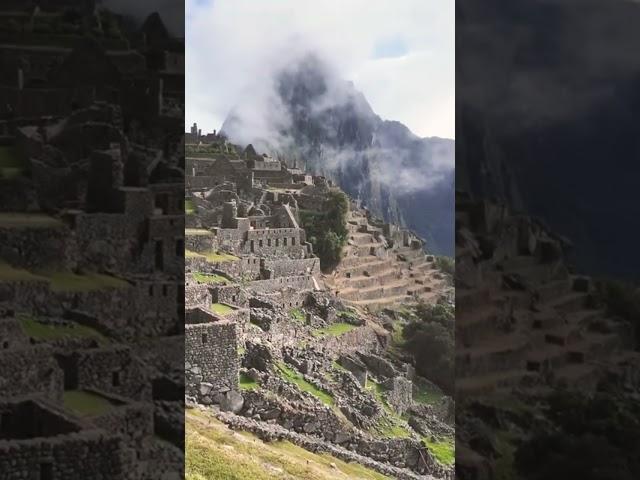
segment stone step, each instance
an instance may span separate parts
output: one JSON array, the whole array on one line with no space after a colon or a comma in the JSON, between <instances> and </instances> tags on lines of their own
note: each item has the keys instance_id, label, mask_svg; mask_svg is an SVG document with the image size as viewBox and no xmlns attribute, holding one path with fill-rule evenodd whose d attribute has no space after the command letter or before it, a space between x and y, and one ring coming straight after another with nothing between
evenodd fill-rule
<instances>
[{"instance_id":1,"label":"stone step","mask_svg":"<svg viewBox=\"0 0 640 480\"><path fill-rule=\"evenodd\" d=\"M362 265L370 263L378 262L382 260L387 261L391 264L391 259L384 257L380 257L373 255L368 255L360 256L353 254L344 257L341 261L339 266L339 270L345 270L351 267Z\"/></svg>"},{"instance_id":2,"label":"stone step","mask_svg":"<svg viewBox=\"0 0 640 480\"><path fill-rule=\"evenodd\" d=\"M339 277L335 283L336 288L368 288L376 285L377 284L389 283L397 279L399 275L398 271L394 269L386 269L375 274L376 275L366 276L362 275L354 277Z\"/></svg>"},{"instance_id":3,"label":"stone step","mask_svg":"<svg viewBox=\"0 0 640 480\"><path fill-rule=\"evenodd\" d=\"M426 255L423 249L417 249L401 248L396 251L396 255L404 257L406 259L403 261L410 261L418 259L422 260L426 259Z\"/></svg>"},{"instance_id":4,"label":"stone step","mask_svg":"<svg viewBox=\"0 0 640 480\"><path fill-rule=\"evenodd\" d=\"M409 286L406 280L401 280L381 286L380 285L362 289L356 288L349 288L339 291L339 296L344 299L352 301L365 300L372 300L380 298L397 296L402 294L406 295Z\"/></svg>"},{"instance_id":5,"label":"stone step","mask_svg":"<svg viewBox=\"0 0 640 480\"><path fill-rule=\"evenodd\" d=\"M373 243L373 236L369 233L352 233L349 237L350 240L356 245L361 245Z\"/></svg>"},{"instance_id":6,"label":"stone step","mask_svg":"<svg viewBox=\"0 0 640 480\"><path fill-rule=\"evenodd\" d=\"M345 302L351 305L360 307L367 308L372 311L380 310L387 307L403 305L410 304L414 303L411 297L404 295L398 295L398 296L379 298L380 299L368 300L348 301Z\"/></svg>"},{"instance_id":7,"label":"stone step","mask_svg":"<svg viewBox=\"0 0 640 480\"><path fill-rule=\"evenodd\" d=\"M369 242L371 243L362 244L350 247L359 255L373 255L377 252L384 248L383 244L379 242Z\"/></svg>"},{"instance_id":8,"label":"stone step","mask_svg":"<svg viewBox=\"0 0 640 480\"><path fill-rule=\"evenodd\" d=\"M370 257L376 259L376 260L365 262L359 265L349 266L351 267L342 268L337 272L337 276L342 277L346 277L350 275L351 277L362 276L372 276L378 273L386 270L392 267L392 262L387 259L380 259L377 257Z\"/></svg>"}]
</instances>

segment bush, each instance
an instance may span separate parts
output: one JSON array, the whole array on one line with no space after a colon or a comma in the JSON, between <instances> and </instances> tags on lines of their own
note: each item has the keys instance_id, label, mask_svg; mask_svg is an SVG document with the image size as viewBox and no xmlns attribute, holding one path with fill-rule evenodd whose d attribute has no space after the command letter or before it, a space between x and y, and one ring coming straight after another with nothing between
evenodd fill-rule
<instances>
[{"instance_id":1,"label":"bush","mask_svg":"<svg viewBox=\"0 0 640 480\"><path fill-rule=\"evenodd\" d=\"M336 266L341 258L343 248L346 244L348 234L346 218L348 211L348 198L341 190L332 190L329 194L325 204L325 211L319 213L301 212L301 223L307 234L308 238L321 262L322 269L326 270Z\"/></svg>"},{"instance_id":2,"label":"bush","mask_svg":"<svg viewBox=\"0 0 640 480\"><path fill-rule=\"evenodd\" d=\"M443 256L436 256L435 261L436 267L444 273L453 276L455 273L455 259L451 257Z\"/></svg>"},{"instance_id":3,"label":"bush","mask_svg":"<svg viewBox=\"0 0 640 480\"><path fill-rule=\"evenodd\" d=\"M454 389L455 342L454 337L454 311L451 306L444 304L429 305L420 303L416 309L417 320L413 320L404 328L403 333L405 340L404 348L414 356L416 363L416 369L420 375L436 384L448 394L452 394Z\"/></svg>"}]
</instances>

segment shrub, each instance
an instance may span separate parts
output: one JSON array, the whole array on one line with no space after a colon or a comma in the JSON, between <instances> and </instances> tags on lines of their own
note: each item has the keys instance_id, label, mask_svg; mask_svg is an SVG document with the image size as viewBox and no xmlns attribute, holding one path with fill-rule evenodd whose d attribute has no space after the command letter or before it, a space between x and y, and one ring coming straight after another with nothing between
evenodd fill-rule
<instances>
[{"instance_id":1,"label":"shrub","mask_svg":"<svg viewBox=\"0 0 640 480\"><path fill-rule=\"evenodd\" d=\"M404 348L413 355L416 361L416 369L418 373L436 384L448 394L452 394L454 389L454 361L455 351L454 328L454 311L451 306L444 304L429 305L420 303L416 309L417 319L411 321L403 330L403 335L405 339Z\"/></svg>"},{"instance_id":2,"label":"shrub","mask_svg":"<svg viewBox=\"0 0 640 480\"><path fill-rule=\"evenodd\" d=\"M323 271L332 268L340 261L343 248L346 244L348 234L346 218L348 211L348 198L341 190L331 190L325 203L325 209L322 213L301 212L300 216L302 225L307 233L309 242L313 245L314 251L320 259Z\"/></svg>"}]
</instances>

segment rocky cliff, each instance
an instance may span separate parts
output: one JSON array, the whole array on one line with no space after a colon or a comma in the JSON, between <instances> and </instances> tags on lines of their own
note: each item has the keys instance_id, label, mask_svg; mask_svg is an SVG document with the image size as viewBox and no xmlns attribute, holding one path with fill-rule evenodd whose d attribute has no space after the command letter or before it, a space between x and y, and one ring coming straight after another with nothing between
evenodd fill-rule
<instances>
[{"instance_id":1,"label":"rocky cliff","mask_svg":"<svg viewBox=\"0 0 640 480\"><path fill-rule=\"evenodd\" d=\"M270 125L276 125L267 133L246 127L261 122L255 117L263 114L259 108L240 104L225 121L222 130L233 142L244 144L251 143L287 159L288 163L299 163L300 157L306 160L304 166L307 170L333 178L340 187L386 221L405 225L427 239L427 249L434 253L451 255L453 251L454 166L454 140L438 138L419 138L400 122L384 120L375 114L363 94L356 89L352 83L342 80L315 56L308 56L282 70L273 82L274 92L267 101L271 114Z\"/></svg>"}]
</instances>

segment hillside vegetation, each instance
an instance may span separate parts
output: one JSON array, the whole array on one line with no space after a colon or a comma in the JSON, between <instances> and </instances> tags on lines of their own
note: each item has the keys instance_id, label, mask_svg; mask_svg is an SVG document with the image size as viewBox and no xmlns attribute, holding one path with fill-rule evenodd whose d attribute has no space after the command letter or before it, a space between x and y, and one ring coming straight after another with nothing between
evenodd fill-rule
<instances>
[{"instance_id":1,"label":"hillside vegetation","mask_svg":"<svg viewBox=\"0 0 640 480\"><path fill-rule=\"evenodd\" d=\"M188 411L187 415L186 454L185 480L287 480L294 479L317 480L385 480L387 477L360 465L347 463L326 454L314 454L286 441L267 443L246 432L235 432L227 428L224 424L200 411Z\"/></svg>"}]
</instances>

